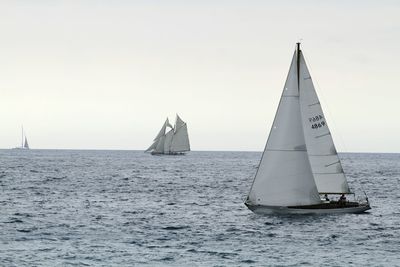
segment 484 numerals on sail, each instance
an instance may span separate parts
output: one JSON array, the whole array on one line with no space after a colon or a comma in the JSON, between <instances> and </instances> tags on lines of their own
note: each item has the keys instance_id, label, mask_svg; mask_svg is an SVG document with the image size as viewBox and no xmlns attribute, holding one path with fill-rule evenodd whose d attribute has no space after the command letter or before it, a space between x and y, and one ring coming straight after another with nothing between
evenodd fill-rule
<instances>
[{"instance_id":1,"label":"484 numerals on sail","mask_svg":"<svg viewBox=\"0 0 400 267\"><path fill-rule=\"evenodd\" d=\"M326 122L323 119L325 118L321 115L319 115L309 118L309 122L312 124L311 128L313 129L317 129L322 127L325 126L326 126Z\"/></svg>"}]
</instances>

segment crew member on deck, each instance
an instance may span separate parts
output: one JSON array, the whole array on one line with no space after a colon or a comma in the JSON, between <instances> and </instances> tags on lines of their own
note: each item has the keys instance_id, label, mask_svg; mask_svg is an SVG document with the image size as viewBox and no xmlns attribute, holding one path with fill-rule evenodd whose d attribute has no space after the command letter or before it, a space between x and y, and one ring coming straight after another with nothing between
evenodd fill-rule
<instances>
[{"instance_id":1,"label":"crew member on deck","mask_svg":"<svg viewBox=\"0 0 400 267\"><path fill-rule=\"evenodd\" d=\"M342 197L340 197L338 202L340 203L338 204L345 205L346 201L346 197L343 193L341 196Z\"/></svg>"},{"instance_id":2,"label":"crew member on deck","mask_svg":"<svg viewBox=\"0 0 400 267\"><path fill-rule=\"evenodd\" d=\"M330 201L327 194L324 195L325 201Z\"/></svg>"}]
</instances>

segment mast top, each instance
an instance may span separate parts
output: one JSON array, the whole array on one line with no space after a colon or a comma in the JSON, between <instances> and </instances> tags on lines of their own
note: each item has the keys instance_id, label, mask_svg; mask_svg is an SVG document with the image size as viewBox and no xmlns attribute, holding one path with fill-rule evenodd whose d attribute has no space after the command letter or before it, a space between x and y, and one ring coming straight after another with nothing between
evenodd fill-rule
<instances>
[{"instance_id":1,"label":"mast top","mask_svg":"<svg viewBox=\"0 0 400 267\"><path fill-rule=\"evenodd\" d=\"M301 54L300 46L300 42L298 42L296 43L297 49L297 80L298 90L300 90L300 52Z\"/></svg>"}]
</instances>

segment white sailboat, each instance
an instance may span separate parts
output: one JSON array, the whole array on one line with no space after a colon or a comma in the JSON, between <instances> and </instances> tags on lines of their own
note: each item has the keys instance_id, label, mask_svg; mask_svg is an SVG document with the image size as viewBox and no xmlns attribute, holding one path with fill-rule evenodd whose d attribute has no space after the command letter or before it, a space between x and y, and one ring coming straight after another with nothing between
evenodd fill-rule
<instances>
[{"instance_id":1,"label":"white sailboat","mask_svg":"<svg viewBox=\"0 0 400 267\"><path fill-rule=\"evenodd\" d=\"M190 151L190 146L187 127L187 125L177 114L176 119L175 128L170 124L168 118L166 120L161 129L156 137L153 141L153 144L144 152L150 152L154 155L159 155L163 154L168 155L174 155L183 154L187 151ZM168 132L166 132L168 128L170 128Z\"/></svg>"},{"instance_id":2,"label":"white sailboat","mask_svg":"<svg viewBox=\"0 0 400 267\"><path fill-rule=\"evenodd\" d=\"M346 200L345 196L351 193L339 158L309 72L300 47L300 43L297 43L297 48L293 56L289 72L275 117L258 169L245 204L251 210L256 213L266 214L275 213L293 214L326 213L358 213L370 209L368 198L364 201L360 202ZM341 195L341 199L337 201L329 201L327 195ZM321 199L320 194L326 195L326 200Z\"/></svg>"},{"instance_id":3,"label":"white sailboat","mask_svg":"<svg viewBox=\"0 0 400 267\"><path fill-rule=\"evenodd\" d=\"M22 127L22 133L21 140L22 140L21 142L21 146L20 147L16 147L13 149L30 149L29 146L26 135L24 131L23 126Z\"/></svg>"}]
</instances>

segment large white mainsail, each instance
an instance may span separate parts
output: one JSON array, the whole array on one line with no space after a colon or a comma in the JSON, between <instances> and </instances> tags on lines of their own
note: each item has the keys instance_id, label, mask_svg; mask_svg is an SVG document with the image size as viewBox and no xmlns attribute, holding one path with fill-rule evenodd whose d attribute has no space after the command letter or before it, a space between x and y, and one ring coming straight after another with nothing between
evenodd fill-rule
<instances>
[{"instance_id":1,"label":"large white mainsail","mask_svg":"<svg viewBox=\"0 0 400 267\"><path fill-rule=\"evenodd\" d=\"M295 52L273 124L269 136L260 164L249 194L247 202L252 205L279 206L293 206L319 204L321 202L313 176L307 153L302 123L299 99L298 74L298 67L296 58L299 54Z\"/></svg>"},{"instance_id":2,"label":"large white mainsail","mask_svg":"<svg viewBox=\"0 0 400 267\"><path fill-rule=\"evenodd\" d=\"M303 126L309 159L313 173L314 179L316 183L319 193L350 193L347 181L330 132L310 75L302 53L300 53L300 98L301 112L303 119Z\"/></svg>"},{"instance_id":3,"label":"large white mainsail","mask_svg":"<svg viewBox=\"0 0 400 267\"><path fill-rule=\"evenodd\" d=\"M176 119L175 130L170 148L170 151L175 153L178 152L190 151L190 146L187 127L187 124L177 115Z\"/></svg>"}]
</instances>

